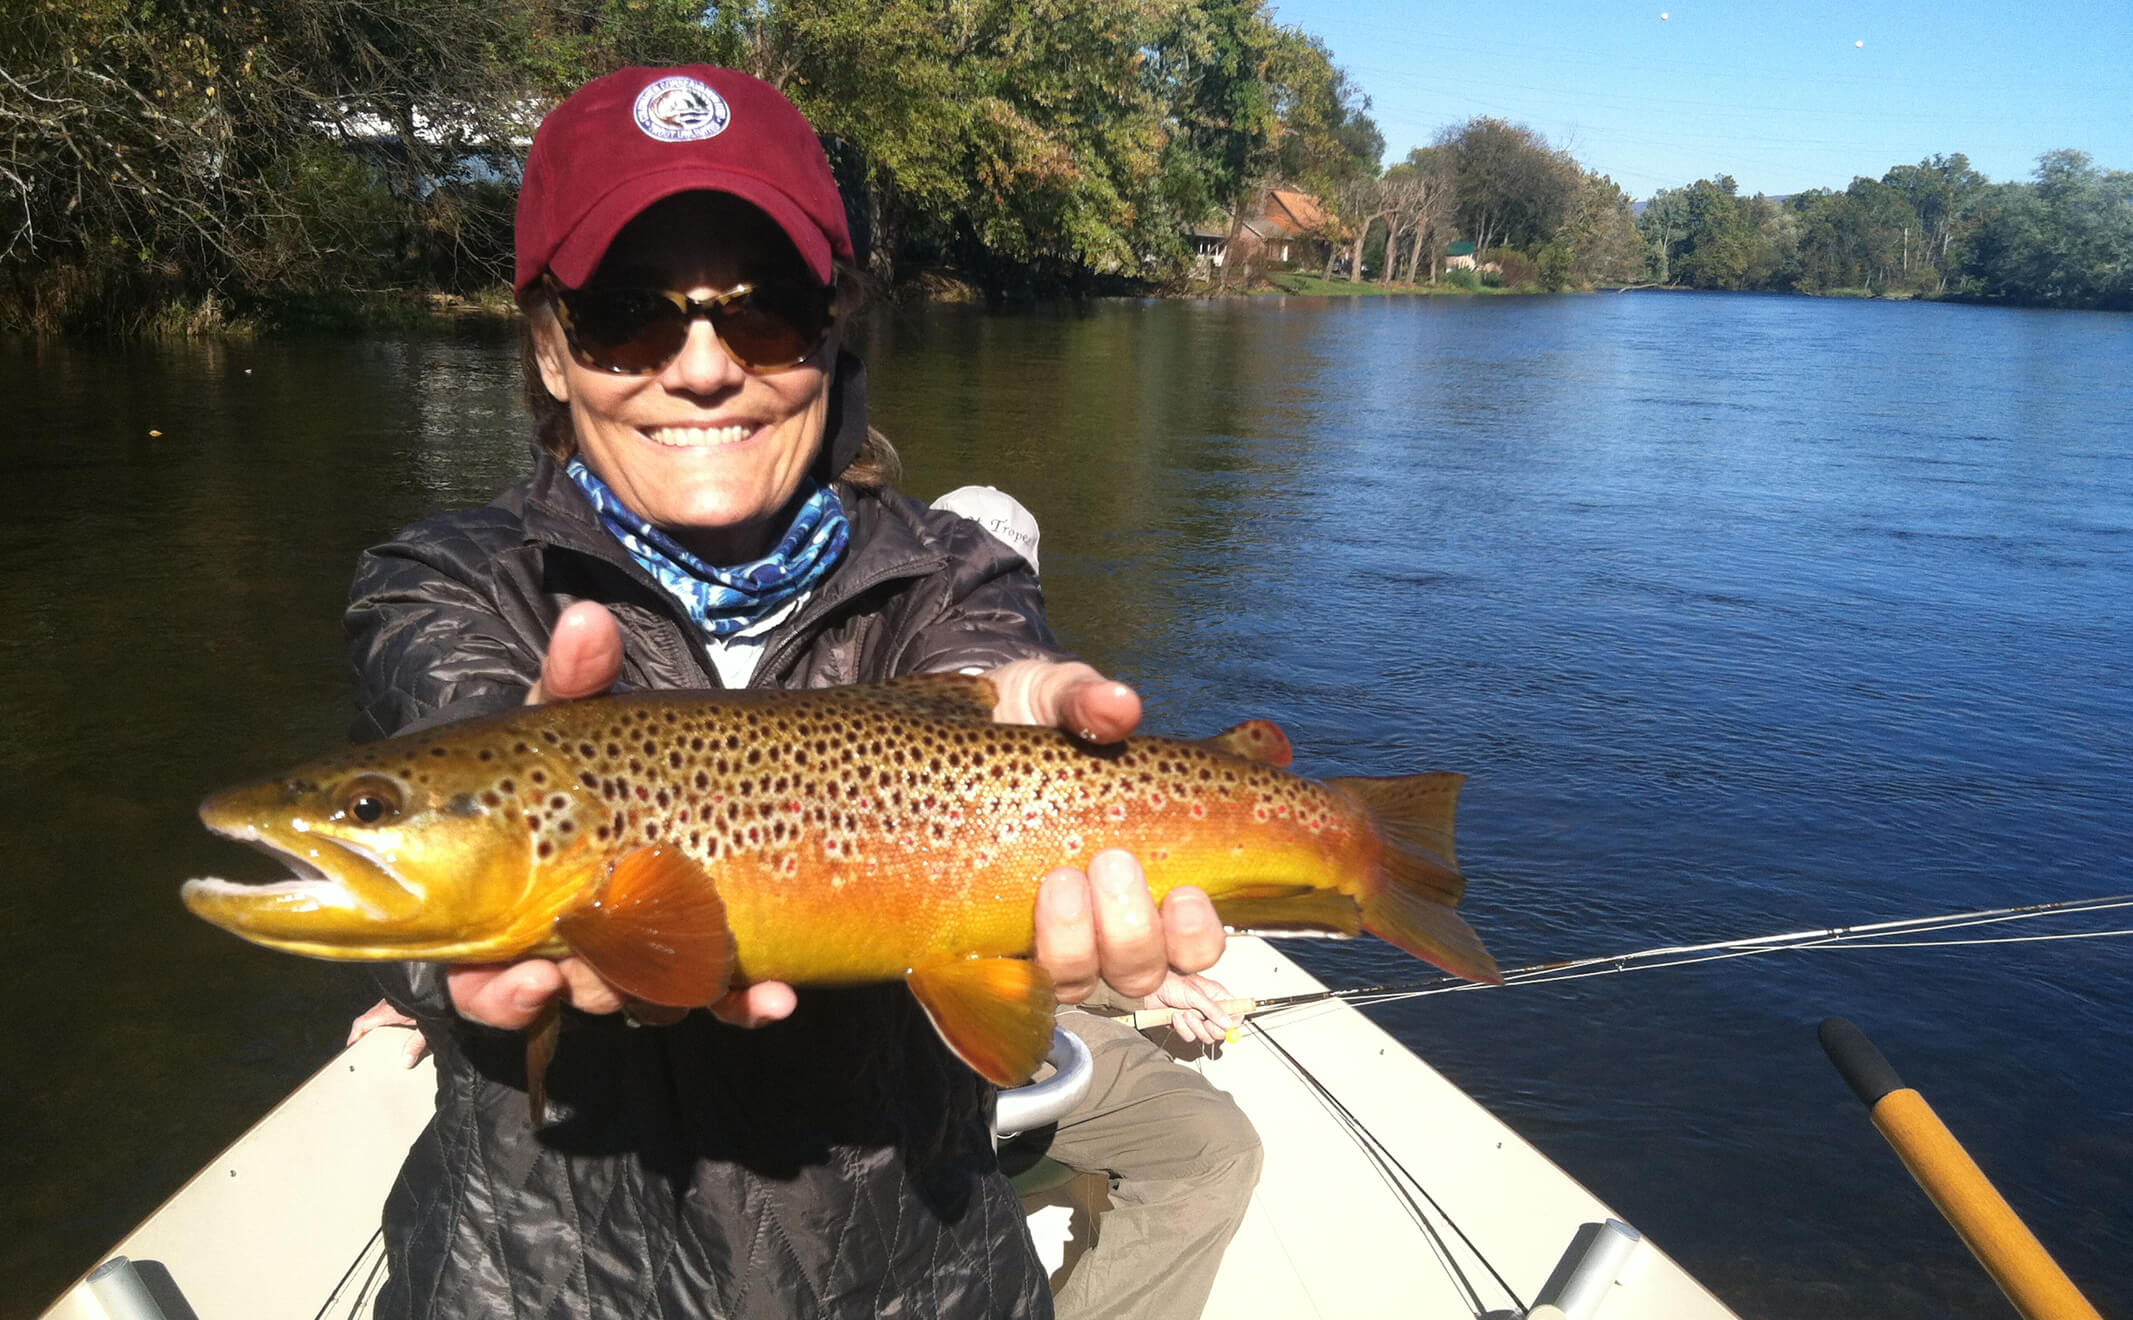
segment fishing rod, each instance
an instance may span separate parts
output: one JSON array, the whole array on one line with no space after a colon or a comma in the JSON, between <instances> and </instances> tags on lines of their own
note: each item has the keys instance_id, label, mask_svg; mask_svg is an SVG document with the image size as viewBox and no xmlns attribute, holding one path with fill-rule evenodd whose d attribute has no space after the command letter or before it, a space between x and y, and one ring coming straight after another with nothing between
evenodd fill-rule
<instances>
[{"instance_id":1,"label":"fishing rod","mask_svg":"<svg viewBox=\"0 0 2133 1320\"><path fill-rule=\"evenodd\" d=\"M2133 935L2133 928L1936 940L1901 938L2057 915L2067 915L2133 907L2133 892L2041 903L1813 929L1692 944L1665 945L1629 952L1532 964L1503 972L1505 986L1647 970L1777 952L1856 947L1907 948L2038 942ZM1427 979L1323 991L1263 999L1223 1000L1223 1011L1240 1018L1255 1018L1281 1010L1329 1000L1382 1003L1440 993L1493 988L1446 974ZM1165 1007L1139 1011L1130 1016L1137 1029L1167 1024L1178 1010Z\"/></svg>"}]
</instances>

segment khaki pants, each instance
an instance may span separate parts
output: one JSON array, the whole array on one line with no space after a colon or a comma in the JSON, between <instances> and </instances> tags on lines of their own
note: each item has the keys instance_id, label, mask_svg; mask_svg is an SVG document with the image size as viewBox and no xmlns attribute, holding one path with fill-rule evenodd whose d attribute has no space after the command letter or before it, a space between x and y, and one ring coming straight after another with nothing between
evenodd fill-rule
<instances>
[{"instance_id":1,"label":"khaki pants","mask_svg":"<svg viewBox=\"0 0 2133 1320\"><path fill-rule=\"evenodd\" d=\"M1121 1021L1078 1011L1061 1012L1058 1024L1081 1038L1091 1051L1095 1076L1088 1098L1061 1122L1047 1153L1071 1168L1110 1174L1112 1208L1097 1221L1095 1246L1076 1263L1055 1301L1058 1320L1197 1320L1207 1300L1225 1248L1243 1217L1263 1160L1258 1136L1233 1099Z\"/></svg>"}]
</instances>

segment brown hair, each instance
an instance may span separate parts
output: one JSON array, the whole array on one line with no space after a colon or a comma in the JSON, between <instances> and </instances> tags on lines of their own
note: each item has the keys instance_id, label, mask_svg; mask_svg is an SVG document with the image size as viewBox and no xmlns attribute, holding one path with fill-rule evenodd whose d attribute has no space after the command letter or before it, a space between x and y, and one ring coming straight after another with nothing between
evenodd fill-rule
<instances>
[{"instance_id":1,"label":"brown hair","mask_svg":"<svg viewBox=\"0 0 2133 1320\"><path fill-rule=\"evenodd\" d=\"M541 316L554 317L553 297L543 283L530 285L518 298L524 317L521 328L521 365L524 396L541 447L558 465L566 463L577 451L577 442L567 404L551 395L543 381L536 353L536 322ZM854 459L835 478L855 487L878 488L893 485L902 475L901 458L888 438L869 424L866 437ZM847 324L864 303L864 277L856 267L841 260L836 263L837 283L835 314L839 324Z\"/></svg>"}]
</instances>

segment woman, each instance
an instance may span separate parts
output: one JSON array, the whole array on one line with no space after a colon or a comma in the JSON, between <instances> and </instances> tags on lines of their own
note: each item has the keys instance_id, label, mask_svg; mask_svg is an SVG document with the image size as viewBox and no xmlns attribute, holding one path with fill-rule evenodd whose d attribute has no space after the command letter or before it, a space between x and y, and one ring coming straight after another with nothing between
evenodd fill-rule
<instances>
[{"instance_id":1,"label":"woman","mask_svg":"<svg viewBox=\"0 0 2133 1320\"><path fill-rule=\"evenodd\" d=\"M812 128L775 89L739 73L702 67L624 70L586 85L545 120L529 155L518 213L516 285L528 319L529 386L540 436L535 473L487 507L428 519L362 557L347 614L362 709L358 737L395 733L517 703L585 697L613 687L817 686L946 669L990 673L1000 694L997 719L1055 724L1099 741L1123 738L1139 719L1135 694L1059 653L1028 566L974 523L927 509L887 488L894 453L866 428L863 372L837 339L856 281L843 206ZM380 1315L1015 1315L1048 1313L1045 1280L989 1147L989 1090L945 1050L901 987L809 992L758 983L681 1020L627 1004L579 962L531 959L501 967L397 967L385 978L387 999L418 1022L439 1056L439 1112L411 1152L385 1211L391 1274ZM1037 954L1072 1003L1103 981L1129 995L1213 963L1223 934L1205 894L1178 890L1156 911L1133 858L1116 851L1046 877L1037 902ZM566 1116L536 1133L528 1120L516 1030L560 995L573 1007L547 1085Z\"/></svg>"}]
</instances>

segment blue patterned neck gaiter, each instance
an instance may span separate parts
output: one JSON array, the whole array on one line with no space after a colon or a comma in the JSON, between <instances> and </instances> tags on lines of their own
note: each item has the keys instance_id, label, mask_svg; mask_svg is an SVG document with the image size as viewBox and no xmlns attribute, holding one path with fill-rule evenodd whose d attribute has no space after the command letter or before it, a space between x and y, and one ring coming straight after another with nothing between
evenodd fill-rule
<instances>
[{"instance_id":1,"label":"blue patterned neck gaiter","mask_svg":"<svg viewBox=\"0 0 2133 1320\"><path fill-rule=\"evenodd\" d=\"M792 524L767 556L748 563L723 567L709 564L637 514L576 456L567 465L568 474L590 501L606 527L685 609L701 630L716 638L730 637L819 583L836 567L848 541L850 525L835 491L809 477L801 489L802 499Z\"/></svg>"}]
</instances>

